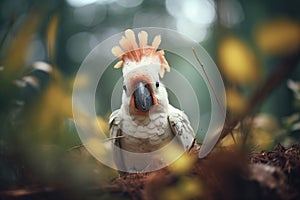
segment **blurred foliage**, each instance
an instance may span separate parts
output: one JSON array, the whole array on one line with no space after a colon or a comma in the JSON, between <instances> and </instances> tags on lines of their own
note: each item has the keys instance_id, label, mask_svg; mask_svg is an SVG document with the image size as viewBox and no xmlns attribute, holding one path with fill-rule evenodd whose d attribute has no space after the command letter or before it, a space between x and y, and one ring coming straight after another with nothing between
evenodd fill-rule
<instances>
[{"instance_id":1,"label":"blurred foliage","mask_svg":"<svg viewBox=\"0 0 300 200\"><path fill-rule=\"evenodd\" d=\"M202 194L202 186L200 182L198 181L189 177L181 177L181 178L176 185L172 187L166 188L160 192L161 194L159 199L172 199L176 200L187 199L199 198Z\"/></svg>"},{"instance_id":2,"label":"blurred foliage","mask_svg":"<svg viewBox=\"0 0 300 200\"><path fill-rule=\"evenodd\" d=\"M54 14L50 20L48 27L47 34L47 39L46 37L48 52L48 56L50 60L54 61L54 57L55 49L56 38L58 26L59 20L59 16L56 14L55 16Z\"/></svg>"},{"instance_id":3,"label":"blurred foliage","mask_svg":"<svg viewBox=\"0 0 300 200\"><path fill-rule=\"evenodd\" d=\"M284 19L278 18L262 23L258 29L255 34L257 44L264 53L273 55L280 54L284 54L299 48L300 42L300 26L298 22L290 19Z\"/></svg>"},{"instance_id":4,"label":"blurred foliage","mask_svg":"<svg viewBox=\"0 0 300 200\"><path fill-rule=\"evenodd\" d=\"M260 78L260 73L259 69L258 62L253 52L247 44L240 39L236 37L231 36L223 39L220 43L219 47L219 61L221 65L224 76L228 81L238 84L254 84L259 82Z\"/></svg>"},{"instance_id":5,"label":"blurred foliage","mask_svg":"<svg viewBox=\"0 0 300 200\"><path fill-rule=\"evenodd\" d=\"M229 89L226 91L226 95L227 99L226 98L227 104L227 109L228 109L233 113L238 114L242 114L240 113L244 112L246 105L246 100L244 96L237 91L239 90L232 88L234 89Z\"/></svg>"},{"instance_id":6,"label":"blurred foliage","mask_svg":"<svg viewBox=\"0 0 300 200\"><path fill-rule=\"evenodd\" d=\"M252 94L265 80L278 63L288 55L300 49L300 1L248 1L244 0L208 1L211 12L199 17L198 14L204 11L198 1L190 1L194 12L185 12L183 3L188 1L161 1L157 0L123 1L93 1L89 4L73 0L64 1L10 0L1 0L0 5L0 127L0 190L17 188L27 186L45 186L63 188L79 188L70 197L78 198L78 194L83 187L107 185L113 178L119 176L116 172L98 162L82 147L72 119L72 86L76 72L85 56L100 42L112 35L131 27L156 26L175 29L190 35L207 49L217 63L223 76L227 92L228 116L237 116L243 112ZM255 150L272 148L278 141L286 145L290 145L300 140L300 76L299 61L296 70L280 85L262 103L261 107L253 109L249 116L236 127L232 134L225 137L221 143L223 147L242 143ZM174 199L192 199L200 196L204 184L189 177L182 176L175 188L169 188L161 193L163 199L170 196ZM100 105L99 116L91 122L108 134L107 116L111 112L109 98L106 94L111 94L111 80L117 80L121 74L110 69L104 78L108 87L97 95L97 100L104 103ZM179 175L191 169L194 161L189 156L184 156L168 168L174 173ZM87 144L101 153L103 144L99 144L92 138ZM170 56L170 63L176 63L177 59ZM89 77L82 77L83 85ZM187 74L194 74L185 68ZM205 21L207 16L213 16Z\"/></svg>"}]
</instances>

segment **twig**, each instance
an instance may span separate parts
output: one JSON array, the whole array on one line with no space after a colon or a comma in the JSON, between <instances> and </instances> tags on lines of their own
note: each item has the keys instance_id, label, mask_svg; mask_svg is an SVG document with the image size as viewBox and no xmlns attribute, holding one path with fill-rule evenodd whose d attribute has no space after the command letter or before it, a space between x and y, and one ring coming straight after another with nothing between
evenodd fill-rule
<instances>
[{"instance_id":1,"label":"twig","mask_svg":"<svg viewBox=\"0 0 300 200\"><path fill-rule=\"evenodd\" d=\"M102 142L106 142L114 139L124 138L126 136L122 135L120 136L112 137L103 139ZM71 151L75 149L77 149L85 146L83 145L85 144L79 144L81 145L77 145L72 147L67 150L67 151Z\"/></svg>"},{"instance_id":2,"label":"twig","mask_svg":"<svg viewBox=\"0 0 300 200\"><path fill-rule=\"evenodd\" d=\"M209 84L210 89L211 89L216 100L219 108L222 113L222 114L226 116L226 112L224 108L223 108L219 98L218 97L207 74L204 66L196 52L194 48L192 48L192 50L197 61L201 67L202 70L204 74L206 79ZM229 132L235 144L236 144L236 141L232 131ZM228 119L225 119L225 123L226 121Z\"/></svg>"},{"instance_id":3,"label":"twig","mask_svg":"<svg viewBox=\"0 0 300 200\"><path fill-rule=\"evenodd\" d=\"M121 136L117 136L104 139L103 141L109 141L115 139L123 138L126 136L122 135L119 135Z\"/></svg>"},{"instance_id":4,"label":"twig","mask_svg":"<svg viewBox=\"0 0 300 200\"><path fill-rule=\"evenodd\" d=\"M226 114L224 108L223 108L219 99L215 91L207 74L203 64L201 61L194 48L192 48L192 50L197 61L200 65L203 72L207 81L209 84L209 86L212 91L217 102L220 110L223 114Z\"/></svg>"},{"instance_id":5,"label":"twig","mask_svg":"<svg viewBox=\"0 0 300 200\"><path fill-rule=\"evenodd\" d=\"M72 147L66 150L68 151L72 151L72 150L80 148L84 146L83 144L79 144L81 145L77 145Z\"/></svg>"}]
</instances>

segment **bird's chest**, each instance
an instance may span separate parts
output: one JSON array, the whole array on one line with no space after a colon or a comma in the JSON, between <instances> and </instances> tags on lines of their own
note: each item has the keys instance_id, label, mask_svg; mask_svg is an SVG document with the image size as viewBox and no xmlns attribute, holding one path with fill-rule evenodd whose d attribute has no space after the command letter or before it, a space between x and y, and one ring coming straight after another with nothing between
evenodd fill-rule
<instances>
[{"instance_id":1,"label":"bird's chest","mask_svg":"<svg viewBox=\"0 0 300 200\"><path fill-rule=\"evenodd\" d=\"M135 152L149 152L154 151L160 148L167 143L174 137L169 126L168 120L166 114L158 114L158 115L143 119L124 120L121 125L122 134L126 137L121 139L121 144L122 148L128 151Z\"/></svg>"}]
</instances>

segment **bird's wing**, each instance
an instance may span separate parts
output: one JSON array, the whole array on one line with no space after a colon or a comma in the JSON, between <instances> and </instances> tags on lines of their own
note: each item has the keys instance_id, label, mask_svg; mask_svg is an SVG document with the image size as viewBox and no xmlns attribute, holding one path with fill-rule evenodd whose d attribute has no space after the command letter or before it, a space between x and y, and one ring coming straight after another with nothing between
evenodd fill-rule
<instances>
[{"instance_id":1,"label":"bird's wing","mask_svg":"<svg viewBox=\"0 0 300 200\"><path fill-rule=\"evenodd\" d=\"M192 127L191 126L187 116L182 111L177 109L170 105L169 108L168 120L172 131L174 135L178 138L184 149L188 151L192 148L195 142L195 134Z\"/></svg>"},{"instance_id":2,"label":"bird's wing","mask_svg":"<svg viewBox=\"0 0 300 200\"><path fill-rule=\"evenodd\" d=\"M112 145L114 161L116 165L117 169L125 169L125 165L122 150L121 150L122 148L120 138L117 138L123 135L120 127L121 121L119 114L120 110L115 110L111 115L109 120L109 124L110 136L112 139ZM120 148L115 148L118 147Z\"/></svg>"}]
</instances>

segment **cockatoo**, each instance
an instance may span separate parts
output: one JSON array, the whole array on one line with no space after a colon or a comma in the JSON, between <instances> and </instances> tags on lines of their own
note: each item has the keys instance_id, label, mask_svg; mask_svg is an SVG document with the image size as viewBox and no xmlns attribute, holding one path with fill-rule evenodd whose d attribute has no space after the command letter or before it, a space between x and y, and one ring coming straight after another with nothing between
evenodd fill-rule
<instances>
[{"instance_id":1,"label":"cockatoo","mask_svg":"<svg viewBox=\"0 0 300 200\"><path fill-rule=\"evenodd\" d=\"M112 53L121 60L113 67L118 68L122 67L123 79L123 86L122 103L120 109L116 110L111 114L109 122L110 126L110 134L112 141L113 154L116 167L121 171L125 171L129 172L133 171L142 172L148 167L149 161L138 160L129 156L124 156L124 150L129 152L138 153L146 153L158 150L170 142L175 137L177 143L185 151L190 150L195 145L195 134L186 115L180 110L169 104L167 90L160 80L164 75L165 71L171 71L168 63L164 56L164 50L157 50L161 41L161 35L155 36L151 45L148 45L148 34L144 30L138 33L138 42L137 44L135 34L131 29L127 29L119 42L120 46L113 46Z\"/></svg>"}]
</instances>

